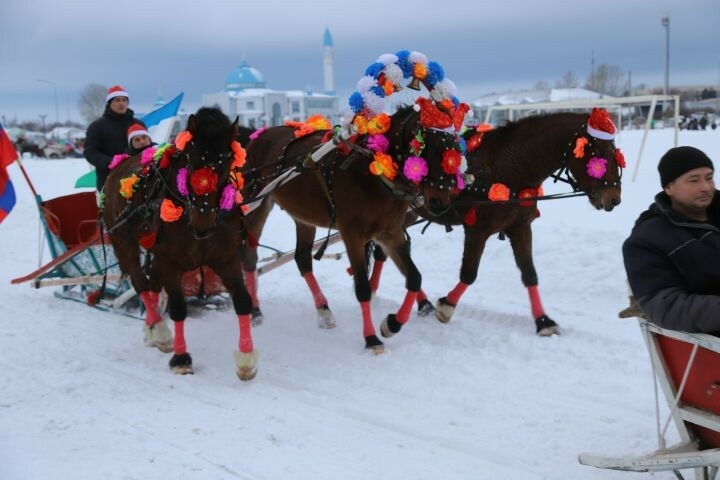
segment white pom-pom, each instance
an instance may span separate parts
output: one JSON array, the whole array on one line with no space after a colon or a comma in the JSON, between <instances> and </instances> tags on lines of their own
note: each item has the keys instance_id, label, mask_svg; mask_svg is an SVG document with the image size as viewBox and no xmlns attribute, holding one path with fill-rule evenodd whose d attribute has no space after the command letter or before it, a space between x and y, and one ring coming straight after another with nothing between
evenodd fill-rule
<instances>
[{"instance_id":1,"label":"white pom-pom","mask_svg":"<svg viewBox=\"0 0 720 480\"><path fill-rule=\"evenodd\" d=\"M414 111L419 112L421 110L421 106L419 104L415 103L413 106L413 110L416 110Z\"/></svg>"},{"instance_id":2,"label":"white pom-pom","mask_svg":"<svg viewBox=\"0 0 720 480\"><path fill-rule=\"evenodd\" d=\"M365 93L364 92L363 96L365 103L366 108L375 116L383 112L384 106L384 99L372 92L369 91Z\"/></svg>"},{"instance_id":3,"label":"white pom-pom","mask_svg":"<svg viewBox=\"0 0 720 480\"><path fill-rule=\"evenodd\" d=\"M397 65L393 63L386 66L384 70L386 78L391 81L395 85L399 85L403 80L403 73L401 68Z\"/></svg>"},{"instance_id":4,"label":"white pom-pom","mask_svg":"<svg viewBox=\"0 0 720 480\"><path fill-rule=\"evenodd\" d=\"M449 98L447 90L447 85L442 82L438 82L430 92L431 99L437 102L440 102L448 98Z\"/></svg>"},{"instance_id":5,"label":"white pom-pom","mask_svg":"<svg viewBox=\"0 0 720 480\"><path fill-rule=\"evenodd\" d=\"M385 53L387 54L383 54L378 57L377 62L382 64L386 66L392 64L397 63L398 59L397 55L389 53Z\"/></svg>"},{"instance_id":6,"label":"white pom-pom","mask_svg":"<svg viewBox=\"0 0 720 480\"><path fill-rule=\"evenodd\" d=\"M412 51L408 56L408 60L413 63L418 63L425 64L429 63L426 55L420 52L414 51Z\"/></svg>"},{"instance_id":7,"label":"white pom-pom","mask_svg":"<svg viewBox=\"0 0 720 480\"><path fill-rule=\"evenodd\" d=\"M377 85L377 82L372 76L366 75L359 80L357 84L357 91L363 94L369 91L373 87Z\"/></svg>"}]
</instances>

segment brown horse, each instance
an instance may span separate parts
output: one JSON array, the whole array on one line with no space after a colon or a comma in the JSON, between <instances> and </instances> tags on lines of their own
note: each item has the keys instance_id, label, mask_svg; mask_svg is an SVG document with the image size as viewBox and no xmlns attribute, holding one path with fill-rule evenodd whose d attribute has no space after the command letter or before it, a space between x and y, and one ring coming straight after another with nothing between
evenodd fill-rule
<instances>
[{"instance_id":1,"label":"brown horse","mask_svg":"<svg viewBox=\"0 0 720 480\"><path fill-rule=\"evenodd\" d=\"M179 134L175 145L126 159L114 168L106 181L103 216L122 270L130 276L132 284L146 307L146 342L164 351L175 351L169 365L174 373L193 373L192 360L186 346L184 328L187 308L181 286L182 273L204 265L210 267L220 278L230 295L239 323L239 351L235 351L236 373L241 380L253 379L257 370L257 356L251 336L251 300L243 281L240 251L244 238L243 214L238 204L242 178L239 172L244 160L244 151L236 139L237 119L233 124L219 109L202 108L188 119L188 130ZM158 310L158 292L164 288L168 295L168 310L175 327L174 341ZM150 254L148 275L141 264L139 252L142 245Z\"/></svg>"},{"instance_id":2,"label":"brown horse","mask_svg":"<svg viewBox=\"0 0 720 480\"><path fill-rule=\"evenodd\" d=\"M545 314L538 289L538 276L533 262L531 223L537 216L537 196L542 198L541 185L549 177L568 183L574 191L586 194L592 206L599 210L610 211L621 202L621 176L624 158L613 142L615 128L605 110L594 109L592 114L566 112L531 116L489 131L469 130L462 136L466 139L468 170L475 178L451 203L451 208L439 216L422 208L414 208L413 212L426 219L446 226L463 225L465 233L463 254L459 282L447 295L439 299L435 306L436 317L443 323L449 322L463 293L476 280L480 261L487 239L496 232L509 238L517 266L520 270L523 284L527 287L538 336L549 336L558 332L558 324ZM374 270L382 268L383 255L381 249L376 255ZM420 304L421 312L428 313L433 310L430 303ZM426 297L423 291L419 293L419 302Z\"/></svg>"},{"instance_id":3,"label":"brown horse","mask_svg":"<svg viewBox=\"0 0 720 480\"><path fill-rule=\"evenodd\" d=\"M331 329L334 325L327 302L312 273L311 251L316 227L333 228L338 230L345 245L354 279L356 297L361 306L365 347L378 354L384 350L383 343L376 335L370 309L371 293L364 245L372 240L383 246L406 279L407 295L397 313L388 315L381 327L382 336L388 337L398 332L407 321L421 283L421 276L410 255L410 242L402 223L408 208L421 195L430 212L447 209L451 191L456 185L457 173L449 174L443 159L446 151L459 151L458 135L437 129L425 128L421 125L420 114L410 106L405 106L392 115L389 129L385 135L389 143L387 150L399 171L404 171L409 157L418 158L411 153L414 139L421 138L424 142L423 157L426 161L427 175L413 181L401 173L392 179L373 171L373 154L368 148L370 135L362 135L351 144L351 154L339 147L326 155L316 164L308 156L321 145L328 132L322 130L296 139L295 129L285 126L268 128L248 145L244 196L261 202L246 218L247 229L258 239L275 202L294 219L296 225L297 245L295 260L313 295L320 317L320 326ZM256 314L261 315L256 299L257 277L257 249L247 248L244 263L248 288L254 296ZM299 174L290 180L278 180L294 171Z\"/></svg>"}]
</instances>

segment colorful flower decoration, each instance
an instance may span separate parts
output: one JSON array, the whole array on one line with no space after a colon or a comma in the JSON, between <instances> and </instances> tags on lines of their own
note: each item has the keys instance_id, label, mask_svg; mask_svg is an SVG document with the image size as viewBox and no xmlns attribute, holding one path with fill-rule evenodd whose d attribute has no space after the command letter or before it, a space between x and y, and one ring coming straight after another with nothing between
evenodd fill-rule
<instances>
[{"instance_id":1,"label":"colorful flower decoration","mask_svg":"<svg viewBox=\"0 0 720 480\"><path fill-rule=\"evenodd\" d=\"M369 167L371 173L378 176L382 175L392 181L397 176L397 169L390 156L381 152L375 152L374 158Z\"/></svg>"},{"instance_id":2,"label":"colorful flower decoration","mask_svg":"<svg viewBox=\"0 0 720 480\"><path fill-rule=\"evenodd\" d=\"M231 164L231 168L240 168L244 166L246 161L246 151L238 141L233 141L231 144L231 149L234 154L234 158Z\"/></svg>"},{"instance_id":3,"label":"colorful flower decoration","mask_svg":"<svg viewBox=\"0 0 720 480\"><path fill-rule=\"evenodd\" d=\"M420 156L425 147L425 141L421 130L418 130L415 137L410 143L410 150L412 154L416 156Z\"/></svg>"},{"instance_id":4,"label":"colorful flower decoration","mask_svg":"<svg viewBox=\"0 0 720 480\"><path fill-rule=\"evenodd\" d=\"M588 139L585 137L579 137L576 141L575 147L573 151L575 158L583 158L585 154L584 151L585 146L588 144Z\"/></svg>"},{"instance_id":5,"label":"colorful flower decoration","mask_svg":"<svg viewBox=\"0 0 720 480\"><path fill-rule=\"evenodd\" d=\"M416 183L419 183L428 173L428 166L426 161L422 157L414 156L406 158L403 168L403 173L407 178Z\"/></svg>"},{"instance_id":6,"label":"colorful flower decoration","mask_svg":"<svg viewBox=\"0 0 720 480\"><path fill-rule=\"evenodd\" d=\"M168 222L174 222L178 220L182 217L183 211L183 206L176 206L171 200L166 198L162 202L160 208L160 216L163 221Z\"/></svg>"},{"instance_id":7,"label":"colorful flower decoration","mask_svg":"<svg viewBox=\"0 0 720 480\"><path fill-rule=\"evenodd\" d=\"M184 167L178 170L176 178L176 184L178 191L182 196L187 197L189 194L187 183L188 177L188 169Z\"/></svg>"},{"instance_id":8,"label":"colorful flower decoration","mask_svg":"<svg viewBox=\"0 0 720 480\"><path fill-rule=\"evenodd\" d=\"M604 176L606 172L606 168L607 160L603 158L598 157L594 157L588 160L587 167L587 174L591 177L596 179L600 179Z\"/></svg>"},{"instance_id":9,"label":"colorful flower decoration","mask_svg":"<svg viewBox=\"0 0 720 480\"><path fill-rule=\"evenodd\" d=\"M211 167L203 167L193 172L190 177L190 185L193 191L197 195L204 195L217 191L217 185L218 177Z\"/></svg>"},{"instance_id":10,"label":"colorful flower decoration","mask_svg":"<svg viewBox=\"0 0 720 480\"><path fill-rule=\"evenodd\" d=\"M250 134L249 137L250 140L254 140L267 130L267 127L263 127L259 129Z\"/></svg>"},{"instance_id":11,"label":"colorful flower decoration","mask_svg":"<svg viewBox=\"0 0 720 480\"><path fill-rule=\"evenodd\" d=\"M224 188L222 192L219 207L222 210L228 211L231 210L235 203L236 197L236 190L232 184L227 184Z\"/></svg>"},{"instance_id":12,"label":"colorful flower decoration","mask_svg":"<svg viewBox=\"0 0 720 480\"><path fill-rule=\"evenodd\" d=\"M520 206L529 207L534 205L537 200L537 197L541 196L541 187L536 188L526 188L522 189L518 192L519 204Z\"/></svg>"},{"instance_id":13,"label":"colorful flower decoration","mask_svg":"<svg viewBox=\"0 0 720 480\"><path fill-rule=\"evenodd\" d=\"M615 160L617 164L621 168L626 168L626 161L624 155L618 147L615 151Z\"/></svg>"},{"instance_id":14,"label":"colorful flower decoration","mask_svg":"<svg viewBox=\"0 0 720 480\"><path fill-rule=\"evenodd\" d=\"M444 172L449 175L456 175L459 171L462 161L462 157L459 151L454 149L448 149L443 152L441 166Z\"/></svg>"},{"instance_id":15,"label":"colorful flower decoration","mask_svg":"<svg viewBox=\"0 0 720 480\"><path fill-rule=\"evenodd\" d=\"M381 134L375 134L369 136L367 140L367 147L372 150L378 152L387 153L389 146L389 142L385 136Z\"/></svg>"},{"instance_id":16,"label":"colorful flower decoration","mask_svg":"<svg viewBox=\"0 0 720 480\"><path fill-rule=\"evenodd\" d=\"M501 183L493 183L489 191L488 196L489 200L494 201L505 201L509 200L510 196L510 189L505 185Z\"/></svg>"},{"instance_id":17,"label":"colorful flower decoration","mask_svg":"<svg viewBox=\"0 0 720 480\"><path fill-rule=\"evenodd\" d=\"M313 133L319 130L328 130L332 128L332 123L320 114L316 114L307 118L304 122L292 121L287 120L284 124L295 128L294 135L296 139Z\"/></svg>"},{"instance_id":18,"label":"colorful flower decoration","mask_svg":"<svg viewBox=\"0 0 720 480\"><path fill-rule=\"evenodd\" d=\"M112 160L108 166L109 170L111 170L115 168L124 160L130 156L126 153L122 153L124 154L117 154L112 157Z\"/></svg>"},{"instance_id":19,"label":"colorful flower decoration","mask_svg":"<svg viewBox=\"0 0 720 480\"><path fill-rule=\"evenodd\" d=\"M140 164L144 166L149 164L152 163L157 147L153 146L150 146L142 151L141 156Z\"/></svg>"},{"instance_id":20,"label":"colorful flower decoration","mask_svg":"<svg viewBox=\"0 0 720 480\"><path fill-rule=\"evenodd\" d=\"M120 180L120 188L119 192L121 196L127 199L131 199L135 190L137 183L139 179L138 175L133 173L133 174Z\"/></svg>"}]
</instances>

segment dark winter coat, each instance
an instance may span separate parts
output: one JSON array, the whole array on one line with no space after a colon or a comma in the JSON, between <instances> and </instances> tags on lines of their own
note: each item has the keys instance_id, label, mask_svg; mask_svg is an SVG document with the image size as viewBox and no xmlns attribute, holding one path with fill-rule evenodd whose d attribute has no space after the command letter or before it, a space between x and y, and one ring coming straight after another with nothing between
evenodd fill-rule
<instances>
[{"instance_id":1,"label":"dark winter coat","mask_svg":"<svg viewBox=\"0 0 720 480\"><path fill-rule=\"evenodd\" d=\"M623 244L623 257L630 287L641 308L651 321L664 328L689 332L720 334L720 228L720 192L716 191L714 198L708 210L710 221L706 223L689 220L671 209L670 199L663 191L656 195L654 204L638 218L629 238Z\"/></svg>"},{"instance_id":2,"label":"dark winter coat","mask_svg":"<svg viewBox=\"0 0 720 480\"><path fill-rule=\"evenodd\" d=\"M134 118L134 113L130 108L122 115L113 112L108 104L102 116L91 123L87 130L84 151L84 155L87 161L96 168L97 186L98 191L102 190L109 171L108 167L114 155L125 153L128 147L127 130L134 123L143 123Z\"/></svg>"}]
</instances>

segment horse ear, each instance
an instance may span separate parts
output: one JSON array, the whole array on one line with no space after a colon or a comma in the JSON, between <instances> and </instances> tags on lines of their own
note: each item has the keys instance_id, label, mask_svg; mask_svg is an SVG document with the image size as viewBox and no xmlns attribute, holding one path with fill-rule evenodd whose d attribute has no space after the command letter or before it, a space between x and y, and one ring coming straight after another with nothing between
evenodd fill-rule
<instances>
[{"instance_id":1,"label":"horse ear","mask_svg":"<svg viewBox=\"0 0 720 480\"><path fill-rule=\"evenodd\" d=\"M187 123L187 127L186 129L193 134L195 134L196 126L195 114L191 114L188 119Z\"/></svg>"},{"instance_id":2,"label":"horse ear","mask_svg":"<svg viewBox=\"0 0 720 480\"><path fill-rule=\"evenodd\" d=\"M239 116L236 116L235 120L234 121L231 125L230 127L231 131L231 136L232 140L235 140L237 136L238 132L239 120Z\"/></svg>"}]
</instances>

